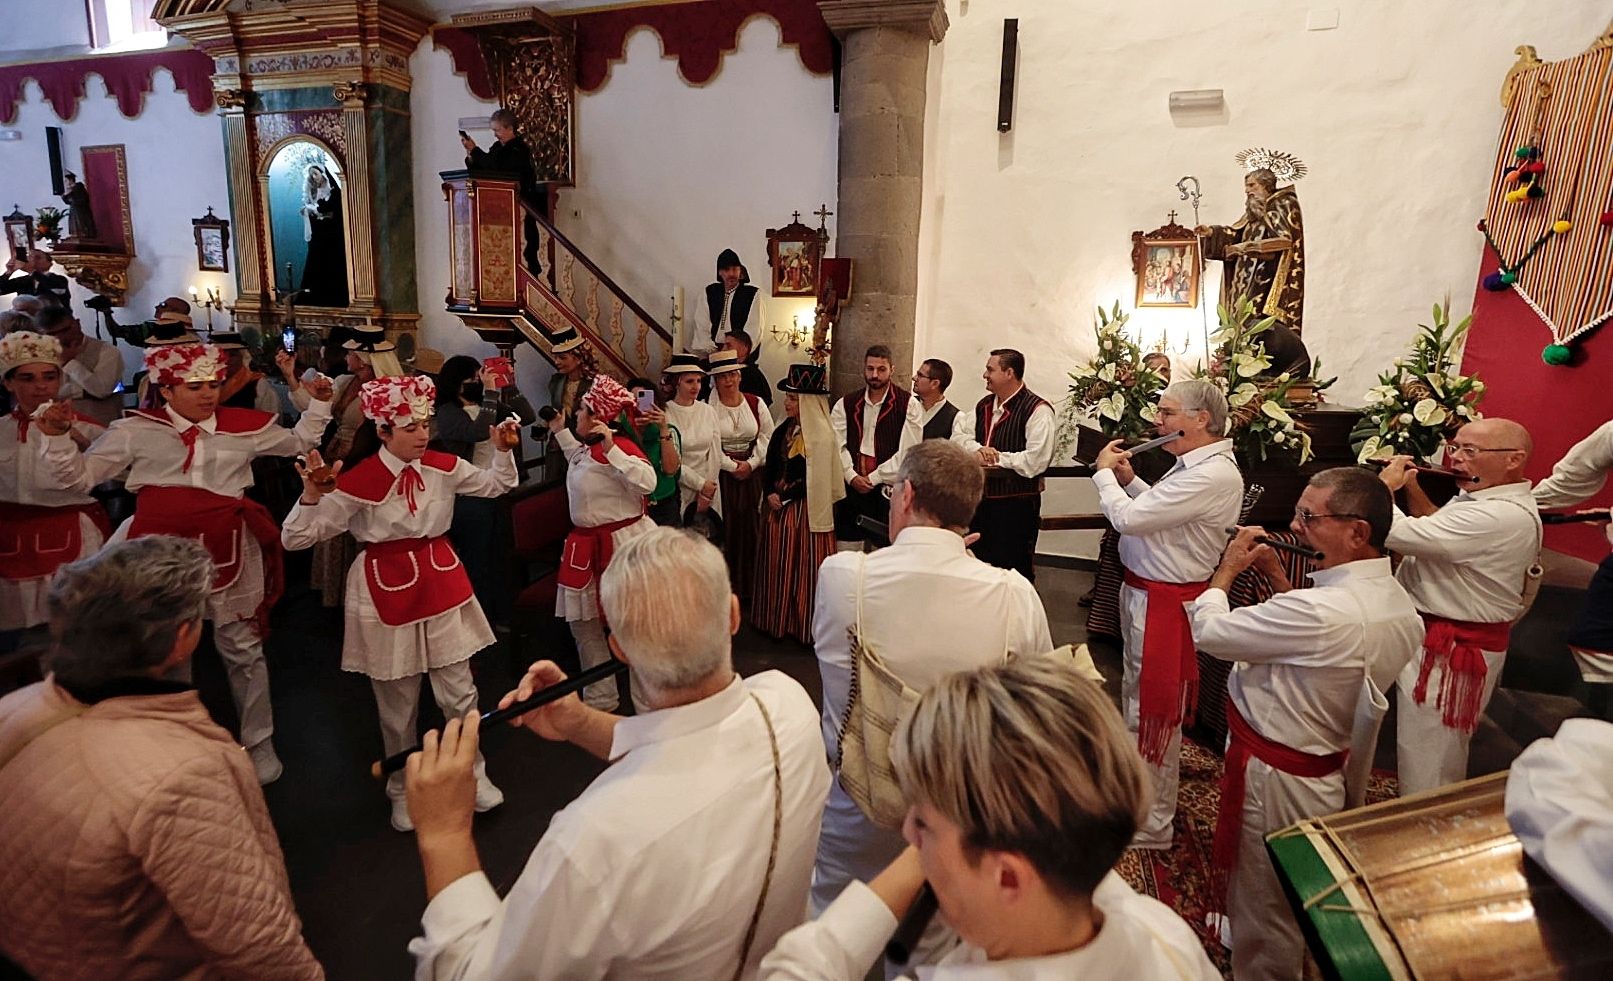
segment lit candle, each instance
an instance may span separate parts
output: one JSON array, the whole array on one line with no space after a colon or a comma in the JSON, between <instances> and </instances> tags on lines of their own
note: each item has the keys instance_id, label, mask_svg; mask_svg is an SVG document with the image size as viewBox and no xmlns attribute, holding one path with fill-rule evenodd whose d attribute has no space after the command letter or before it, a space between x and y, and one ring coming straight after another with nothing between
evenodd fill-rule
<instances>
[{"instance_id":1,"label":"lit candle","mask_svg":"<svg viewBox=\"0 0 1613 981\"><path fill-rule=\"evenodd\" d=\"M193 285L188 288L193 301L197 301L199 292L196 286Z\"/></svg>"}]
</instances>

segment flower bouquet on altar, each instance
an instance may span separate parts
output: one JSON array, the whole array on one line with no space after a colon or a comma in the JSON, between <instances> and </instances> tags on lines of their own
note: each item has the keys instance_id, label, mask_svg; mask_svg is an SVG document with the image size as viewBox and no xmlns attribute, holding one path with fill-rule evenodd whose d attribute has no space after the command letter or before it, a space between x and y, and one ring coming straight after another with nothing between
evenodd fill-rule
<instances>
[{"instance_id":1,"label":"flower bouquet on altar","mask_svg":"<svg viewBox=\"0 0 1613 981\"><path fill-rule=\"evenodd\" d=\"M1363 415L1351 434L1351 443L1359 461L1384 460L1400 453L1422 461L1433 463L1448 439L1465 423L1482 417L1477 407L1485 392L1485 383L1475 376L1465 376L1458 373L1458 358L1472 321L1471 314L1453 326L1449 319L1449 300L1433 306L1433 326L1421 325L1407 356L1395 359L1390 369L1380 374L1378 384L1366 393Z\"/></svg>"},{"instance_id":2,"label":"flower bouquet on altar","mask_svg":"<svg viewBox=\"0 0 1613 981\"><path fill-rule=\"evenodd\" d=\"M34 232L36 239L47 241L53 245L59 241L63 235L62 225L67 213L64 209L48 206L43 206L37 209L35 218L36 226Z\"/></svg>"},{"instance_id":3,"label":"flower bouquet on altar","mask_svg":"<svg viewBox=\"0 0 1613 981\"><path fill-rule=\"evenodd\" d=\"M1286 372L1271 377L1267 373L1272 365L1260 336L1276 323L1274 316L1255 320L1253 303L1244 297L1235 308L1218 306L1219 328L1211 335L1212 359L1209 368L1196 371L1196 376L1218 383L1227 396L1229 411L1227 435L1246 461L1266 460L1272 456L1297 454L1299 464L1305 464L1312 456L1311 436L1306 425L1291 414L1301 406L1314 404L1316 395L1330 386L1336 379L1321 379L1320 358L1313 361L1309 378L1297 378Z\"/></svg>"},{"instance_id":4,"label":"flower bouquet on altar","mask_svg":"<svg viewBox=\"0 0 1613 981\"><path fill-rule=\"evenodd\" d=\"M1072 383L1060 407L1056 433L1055 458L1061 458L1074 442L1079 457L1090 460L1108 441L1115 439L1146 439L1152 436L1158 395L1167 384L1164 376L1144 363L1145 352L1124 330L1128 317L1116 302L1110 312L1098 307L1095 325L1098 352L1085 365L1068 373Z\"/></svg>"}]
</instances>

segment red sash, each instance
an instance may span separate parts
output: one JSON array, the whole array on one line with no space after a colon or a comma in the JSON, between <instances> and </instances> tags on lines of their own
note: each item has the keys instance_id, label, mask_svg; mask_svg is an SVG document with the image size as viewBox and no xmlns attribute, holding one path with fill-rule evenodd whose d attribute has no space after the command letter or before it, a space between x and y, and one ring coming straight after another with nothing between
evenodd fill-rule
<instances>
[{"instance_id":1,"label":"red sash","mask_svg":"<svg viewBox=\"0 0 1613 981\"><path fill-rule=\"evenodd\" d=\"M429 619L457 608L473 597L472 586L462 563L445 536L415 538L366 543L360 558L371 598L382 622L390 626L403 626Z\"/></svg>"},{"instance_id":2,"label":"red sash","mask_svg":"<svg viewBox=\"0 0 1613 981\"><path fill-rule=\"evenodd\" d=\"M573 589L584 589L600 575L610 563L614 550L613 536L616 531L634 524L642 519L642 515L593 527L574 527L567 535L558 576L559 585Z\"/></svg>"},{"instance_id":3,"label":"red sash","mask_svg":"<svg viewBox=\"0 0 1613 981\"><path fill-rule=\"evenodd\" d=\"M165 534L200 541L208 550L216 566L213 591L223 590L238 580L242 567L240 535L243 527L261 546L265 581L264 596L254 615L260 635L267 636L268 613L283 592L283 557L278 526L264 505L243 497L228 497L198 488L171 486L146 486L138 492L135 515L129 529L128 538Z\"/></svg>"},{"instance_id":4,"label":"red sash","mask_svg":"<svg viewBox=\"0 0 1613 981\"><path fill-rule=\"evenodd\" d=\"M857 461L856 471L859 475L866 476L870 474L879 467L879 463L876 457L867 455L859 454Z\"/></svg>"},{"instance_id":5,"label":"red sash","mask_svg":"<svg viewBox=\"0 0 1613 981\"><path fill-rule=\"evenodd\" d=\"M1220 908L1225 909L1226 888L1236 864L1241 836L1246 788L1246 767L1251 756L1286 774L1304 778L1320 778L1339 771L1345 766L1349 749L1326 755L1305 753L1270 740L1260 734L1242 717L1233 701L1229 697L1226 706L1230 740L1224 763L1219 809L1212 846L1213 883Z\"/></svg>"},{"instance_id":6,"label":"red sash","mask_svg":"<svg viewBox=\"0 0 1613 981\"><path fill-rule=\"evenodd\" d=\"M84 546L80 515L87 516L101 532L103 541L111 535L112 529L105 509L96 502L58 506L30 505L0 501L0 578L19 581L52 575L60 566L79 557Z\"/></svg>"},{"instance_id":7,"label":"red sash","mask_svg":"<svg viewBox=\"0 0 1613 981\"><path fill-rule=\"evenodd\" d=\"M1126 569L1124 583L1146 592L1148 599L1146 612L1139 684L1139 749L1145 760L1155 765L1162 765L1172 736L1186 720L1191 720L1198 695L1198 664L1189 619L1183 604L1198 597L1207 587L1207 582L1189 583L1168 583L1145 579Z\"/></svg>"},{"instance_id":8,"label":"red sash","mask_svg":"<svg viewBox=\"0 0 1613 981\"><path fill-rule=\"evenodd\" d=\"M1426 704L1428 683L1435 661L1442 663L1445 669L1436 705L1443 710L1443 725L1467 733L1476 731L1487 673L1483 651L1506 651L1509 645L1511 624L1458 621L1421 612L1426 628L1423 658L1413 696L1418 705Z\"/></svg>"}]
</instances>

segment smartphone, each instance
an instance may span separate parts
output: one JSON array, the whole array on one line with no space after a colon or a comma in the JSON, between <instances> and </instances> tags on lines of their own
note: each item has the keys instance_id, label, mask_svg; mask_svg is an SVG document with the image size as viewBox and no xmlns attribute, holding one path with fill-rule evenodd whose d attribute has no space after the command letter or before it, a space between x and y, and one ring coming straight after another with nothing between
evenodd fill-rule
<instances>
[{"instance_id":1,"label":"smartphone","mask_svg":"<svg viewBox=\"0 0 1613 981\"><path fill-rule=\"evenodd\" d=\"M283 349L289 353L295 353L297 337L295 328L288 327L282 331L281 340Z\"/></svg>"},{"instance_id":2,"label":"smartphone","mask_svg":"<svg viewBox=\"0 0 1613 981\"><path fill-rule=\"evenodd\" d=\"M636 405L637 411L641 414L654 410L655 406L655 393L651 390L641 390L636 397Z\"/></svg>"}]
</instances>

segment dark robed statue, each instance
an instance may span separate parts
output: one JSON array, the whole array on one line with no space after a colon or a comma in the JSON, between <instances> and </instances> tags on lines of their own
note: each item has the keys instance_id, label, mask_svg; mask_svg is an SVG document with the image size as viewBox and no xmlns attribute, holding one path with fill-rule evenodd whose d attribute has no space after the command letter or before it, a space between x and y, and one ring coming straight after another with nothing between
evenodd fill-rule
<instances>
[{"instance_id":1,"label":"dark robed statue","mask_svg":"<svg viewBox=\"0 0 1613 981\"><path fill-rule=\"evenodd\" d=\"M92 212L89 194L83 184L79 183L72 172L65 172L63 176L64 188L61 198L68 207L68 238L79 241L92 241L98 238L98 232Z\"/></svg>"},{"instance_id":2,"label":"dark robed statue","mask_svg":"<svg viewBox=\"0 0 1613 981\"><path fill-rule=\"evenodd\" d=\"M1302 212L1292 185L1278 189L1276 176L1271 169L1261 168L1250 171L1244 179L1247 201L1245 214L1230 226L1200 226L1194 230L1199 237L1205 258L1224 261L1221 302L1233 309L1243 297L1251 300L1257 317L1275 316L1279 325L1298 335L1302 328L1304 277Z\"/></svg>"}]
</instances>

